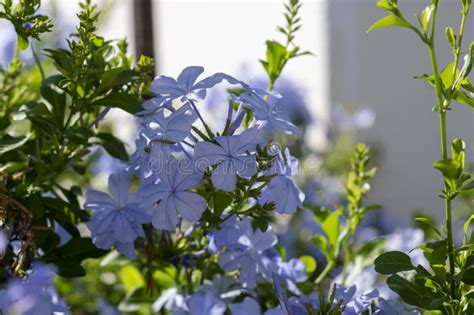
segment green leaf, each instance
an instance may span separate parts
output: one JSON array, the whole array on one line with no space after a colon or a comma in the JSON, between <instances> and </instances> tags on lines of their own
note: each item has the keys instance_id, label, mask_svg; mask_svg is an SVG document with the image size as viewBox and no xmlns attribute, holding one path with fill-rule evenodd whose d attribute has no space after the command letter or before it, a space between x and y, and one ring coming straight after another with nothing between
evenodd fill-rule
<instances>
[{"instance_id":1,"label":"green leaf","mask_svg":"<svg viewBox=\"0 0 474 315\"><path fill-rule=\"evenodd\" d=\"M96 89L95 94L97 95L114 87L123 85L133 81L134 80L139 78L139 74L132 70L122 67L110 69L103 73L100 79L100 86Z\"/></svg>"},{"instance_id":2,"label":"green leaf","mask_svg":"<svg viewBox=\"0 0 474 315\"><path fill-rule=\"evenodd\" d=\"M410 257L406 254L402 252L398 251L391 251L381 254L374 262L375 266L375 270L379 273L388 275L393 274L404 271L414 270L415 267L412 265Z\"/></svg>"},{"instance_id":3,"label":"green leaf","mask_svg":"<svg viewBox=\"0 0 474 315\"><path fill-rule=\"evenodd\" d=\"M458 179L461 174L462 170L459 166L457 162L451 159L444 159L446 160L441 160L437 161L433 164L434 168L438 169L443 175L445 178L452 179Z\"/></svg>"},{"instance_id":4,"label":"green leaf","mask_svg":"<svg viewBox=\"0 0 474 315\"><path fill-rule=\"evenodd\" d=\"M158 284L161 288L166 288L175 287L177 284L175 280L176 270L174 267L170 266L168 267L162 269L164 270L158 270L154 271L152 276L153 278Z\"/></svg>"},{"instance_id":5,"label":"green leaf","mask_svg":"<svg viewBox=\"0 0 474 315\"><path fill-rule=\"evenodd\" d=\"M223 191L218 190L220 191L215 192L213 202L214 200L214 209L215 213L213 214L220 216L225 209L232 203L233 199L232 195Z\"/></svg>"},{"instance_id":6,"label":"green leaf","mask_svg":"<svg viewBox=\"0 0 474 315\"><path fill-rule=\"evenodd\" d=\"M18 33L17 40L17 46L20 51L24 51L24 50L28 49L29 45L28 38L25 38L19 34Z\"/></svg>"},{"instance_id":7,"label":"green leaf","mask_svg":"<svg viewBox=\"0 0 474 315\"><path fill-rule=\"evenodd\" d=\"M120 278L122 284L127 292L141 288L145 286L145 281L143 277L141 272L133 265L129 264L122 267L119 273Z\"/></svg>"},{"instance_id":8,"label":"green leaf","mask_svg":"<svg viewBox=\"0 0 474 315\"><path fill-rule=\"evenodd\" d=\"M124 144L121 141L111 134L107 133L99 133L91 139L92 143L100 144L111 156L124 161L128 161L129 159L128 153L126 152Z\"/></svg>"},{"instance_id":9,"label":"green leaf","mask_svg":"<svg viewBox=\"0 0 474 315\"><path fill-rule=\"evenodd\" d=\"M43 80L40 87L40 92L42 97L51 104L53 113L60 127L63 127L66 108L66 93L59 87L59 83L65 78L61 75L54 75Z\"/></svg>"},{"instance_id":10,"label":"green leaf","mask_svg":"<svg viewBox=\"0 0 474 315\"><path fill-rule=\"evenodd\" d=\"M437 278L438 282L442 283L446 281L446 270L445 266L448 253L447 241L444 239L439 241L429 242L423 244L417 247L423 250L424 255L428 261Z\"/></svg>"},{"instance_id":11,"label":"green leaf","mask_svg":"<svg viewBox=\"0 0 474 315\"><path fill-rule=\"evenodd\" d=\"M387 284L390 289L395 292L398 293L402 300L408 304L421 307L430 310L438 309L442 305L446 298L442 295L434 292L429 288L425 286L425 280L423 279L415 280L415 283L411 282L396 274L392 274L387 280Z\"/></svg>"},{"instance_id":12,"label":"green leaf","mask_svg":"<svg viewBox=\"0 0 474 315\"><path fill-rule=\"evenodd\" d=\"M98 258L107 253L107 251L99 249L93 244L91 238L74 238L64 245L58 248L54 248L42 257L42 261L49 263L55 263L58 267L58 275L65 277L76 277L85 275L85 272L81 265L82 260L89 258Z\"/></svg>"},{"instance_id":13,"label":"green leaf","mask_svg":"<svg viewBox=\"0 0 474 315\"><path fill-rule=\"evenodd\" d=\"M463 226L463 244L466 245L467 243L467 235L469 231L469 226L470 228L471 223L474 219L474 214L472 214L466 221ZM473 239L473 234L471 231L471 236L469 242L470 243L472 243Z\"/></svg>"},{"instance_id":14,"label":"green leaf","mask_svg":"<svg viewBox=\"0 0 474 315\"><path fill-rule=\"evenodd\" d=\"M393 15L389 15L381 19L376 22L369 28L367 32L369 32L382 28L395 26L400 27L411 28L411 26L407 21Z\"/></svg>"},{"instance_id":15,"label":"green leaf","mask_svg":"<svg viewBox=\"0 0 474 315\"><path fill-rule=\"evenodd\" d=\"M104 106L108 107L119 108L129 113L134 114L142 110L142 105L140 100L137 96L130 94L126 92L114 92L100 99L93 102L90 106Z\"/></svg>"},{"instance_id":16,"label":"green leaf","mask_svg":"<svg viewBox=\"0 0 474 315\"><path fill-rule=\"evenodd\" d=\"M424 230L428 230L434 233L438 238L442 238L441 232L433 225L432 220L426 217L418 217L414 220L420 224L422 229Z\"/></svg>"},{"instance_id":17,"label":"green leaf","mask_svg":"<svg viewBox=\"0 0 474 315\"><path fill-rule=\"evenodd\" d=\"M445 67L440 74L440 77L442 81L443 85L446 89L451 87L454 81L455 77L459 74L459 70L457 68L453 77L453 74L455 64L456 63L452 62Z\"/></svg>"},{"instance_id":18,"label":"green leaf","mask_svg":"<svg viewBox=\"0 0 474 315\"><path fill-rule=\"evenodd\" d=\"M281 72L283 67L287 61L290 57L290 54L286 48L286 47L276 41L266 41L267 50L266 53L266 61L260 61L268 75L271 83L277 79Z\"/></svg>"},{"instance_id":19,"label":"green leaf","mask_svg":"<svg viewBox=\"0 0 474 315\"><path fill-rule=\"evenodd\" d=\"M316 269L317 268L317 264L315 260L312 256L305 255L298 258L303 262L306 267L306 270L308 274L312 274Z\"/></svg>"},{"instance_id":20,"label":"green leaf","mask_svg":"<svg viewBox=\"0 0 474 315\"><path fill-rule=\"evenodd\" d=\"M3 136L0 140L0 155L5 153L16 149L22 146L28 141L31 136L31 133L24 137L12 137L8 135Z\"/></svg>"},{"instance_id":21,"label":"green leaf","mask_svg":"<svg viewBox=\"0 0 474 315\"><path fill-rule=\"evenodd\" d=\"M470 97L466 92L462 91L456 91L454 97L455 100L460 103L468 106L474 109L474 98Z\"/></svg>"},{"instance_id":22,"label":"green leaf","mask_svg":"<svg viewBox=\"0 0 474 315\"><path fill-rule=\"evenodd\" d=\"M340 210L335 210L337 211L332 212L323 222L321 225L323 230L328 238L328 242L332 249L334 250L338 245L338 241L340 230L340 221L339 219L341 212Z\"/></svg>"},{"instance_id":23,"label":"green leaf","mask_svg":"<svg viewBox=\"0 0 474 315\"><path fill-rule=\"evenodd\" d=\"M474 285L474 255L471 255L467 257L466 262L463 268L461 280L465 283L469 285Z\"/></svg>"}]
</instances>

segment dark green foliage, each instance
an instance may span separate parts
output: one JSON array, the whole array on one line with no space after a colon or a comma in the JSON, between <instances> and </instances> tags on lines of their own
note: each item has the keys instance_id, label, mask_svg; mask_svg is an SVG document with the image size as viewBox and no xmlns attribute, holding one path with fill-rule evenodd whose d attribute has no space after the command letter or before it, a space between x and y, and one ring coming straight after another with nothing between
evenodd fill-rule
<instances>
[{"instance_id":1,"label":"dark green foliage","mask_svg":"<svg viewBox=\"0 0 474 315\"><path fill-rule=\"evenodd\" d=\"M90 239L81 237L76 224L89 220L89 213L81 208L78 197L83 195L81 188L89 179L86 173L90 160L91 146L100 145L112 156L122 160L128 160L128 154L122 142L109 133L100 129L101 121L110 107L120 108L130 113L140 112L142 99L148 92L151 81L150 73L153 68L153 60L142 57L134 68L130 57L126 56L127 45L125 41L108 41L96 34L99 15L89 1L81 2L81 11L78 15L79 24L73 37L67 40L68 49L46 49L47 53L58 72L45 77L36 70L26 70L21 62L15 57L8 67L0 70L0 174L0 196L1 208L4 213L3 227L13 231L10 240L21 241L21 250L15 253L7 248L3 269L10 269L20 275L33 257L57 265L59 274L66 277L83 276L85 272L81 264L83 259L101 257L106 252L96 248ZM29 38L40 39L41 34L51 29L49 18L36 14L40 6L40 0L30 1L20 1L16 8L12 7L11 1L3 1L0 17L9 20L14 26L19 37L19 49L27 49ZM67 244L59 247L59 238L53 230L57 223L73 237Z\"/></svg>"}]
</instances>

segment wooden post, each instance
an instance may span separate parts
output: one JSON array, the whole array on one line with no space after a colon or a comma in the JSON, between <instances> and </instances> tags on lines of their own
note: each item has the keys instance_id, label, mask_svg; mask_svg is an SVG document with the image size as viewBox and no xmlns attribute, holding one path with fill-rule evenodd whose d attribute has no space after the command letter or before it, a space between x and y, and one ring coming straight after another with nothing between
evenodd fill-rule
<instances>
[{"instance_id":1,"label":"wooden post","mask_svg":"<svg viewBox=\"0 0 474 315\"><path fill-rule=\"evenodd\" d=\"M150 57L155 58L154 49L153 15L153 11L152 0L132 0L134 20L135 55L137 59L142 55ZM156 65L156 59L155 62Z\"/></svg>"}]
</instances>

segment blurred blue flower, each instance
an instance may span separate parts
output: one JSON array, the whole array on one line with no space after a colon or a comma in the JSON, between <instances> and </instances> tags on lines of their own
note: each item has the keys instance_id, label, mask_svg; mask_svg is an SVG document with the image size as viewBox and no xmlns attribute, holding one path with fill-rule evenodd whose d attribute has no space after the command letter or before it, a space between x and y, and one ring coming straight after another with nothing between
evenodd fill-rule
<instances>
[{"instance_id":1,"label":"blurred blue flower","mask_svg":"<svg viewBox=\"0 0 474 315\"><path fill-rule=\"evenodd\" d=\"M24 279L14 279L8 282L5 289L0 291L0 309L3 314L19 314L24 315L47 314L64 314L69 313L68 309L62 302L58 301L56 292L53 288L53 280L56 274L55 270L51 265L34 265L32 270L28 272Z\"/></svg>"},{"instance_id":2,"label":"blurred blue flower","mask_svg":"<svg viewBox=\"0 0 474 315\"><path fill-rule=\"evenodd\" d=\"M268 175L274 175L274 176L263 190L258 203L263 204L269 202L273 202L275 205L275 209L278 213L285 214L290 214L295 213L297 208L302 207L302 203L304 200L305 195L299 188L291 177L296 174L298 167L298 163L297 159L290 155L288 148L285 151L285 159L279 151L278 154L279 158L274 163L271 169L268 173Z\"/></svg>"},{"instance_id":3,"label":"blurred blue flower","mask_svg":"<svg viewBox=\"0 0 474 315\"><path fill-rule=\"evenodd\" d=\"M95 159L91 168L91 174L96 175L101 173L110 174L118 172L124 170L126 166L123 161L114 158L109 154L101 147L97 146L95 153L99 156Z\"/></svg>"},{"instance_id":4,"label":"blurred blue flower","mask_svg":"<svg viewBox=\"0 0 474 315\"><path fill-rule=\"evenodd\" d=\"M196 315L223 315L226 309L226 304L211 291L203 291L196 293L186 299L186 304L189 314Z\"/></svg>"},{"instance_id":5,"label":"blurred blue flower","mask_svg":"<svg viewBox=\"0 0 474 315\"><path fill-rule=\"evenodd\" d=\"M403 304L398 300L397 299L391 300L380 299L377 304L378 309L372 314L383 315L420 315L420 312L419 312L415 310L409 311L405 311Z\"/></svg>"},{"instance_id":6,"label":"blurred blue flower","mask_svg":"<svg viewBox=\"0 0 474 315\"><path fill-rule=\"evenodd\" d=\"M261 315L261 310L259 305L254 299L247 297L241 302L239 303L234 303L229 305L232 314L237 315Z\"/></svg>"},{"instance_id":7,"label":"blurred blue flower","mask_svg":"<svg viewBox=\"0 0 474 315\"><path fill-rule=\"evenodd\" d=\"M131 183L130 176L126 171L121 172L110 175L108 184L111 195L94 190L88 190L86 193L84 207L94 211L87 225L92 234L94 243L97 247L104 249L108 249L114 244L118 251L130 258L135 258L133 241L139 237L144 237L144 233L141 225L150 221L150 217L141 210L138 203L137 194L130 192Z\"/></svg>"},{"instance_id":8,"label":"blurred blue flower","mask_svg":"<svg viewBox=\"0 0 474 315\"><path fill-rule=\"evenodd\" d=\"M272 247L264 251L264 255L270 259L277 267L277 271L276 273L280 280L284 282L287 288L293 293L298 295L302 294L296 285L298 283L305 281L307 278L307 272L305 264L299 259L295 258L290 259L288 262L284 262L280 255L276 249Z\"/></svg>"},{"instance_id":9,"label":"blurred blue flower","mask_svg":"<svg viewBox=\"0 0 474 315\"><path fill-rule=\"evenodd\" d=\"M394 233L389 234L385 236L386 242L385 251L401 251L405 253L409 253L413 263L415 266L421 264L426 267L429 267L424 257L422 249L414 249L424 242L424 233L421 229L403 228L404 229L397 228Z\"/></svg>"},{"instance_id":10,"label":"blurred blue flower","mask_svg":"<svg viewBox=\"0 0 474 315\"><path fill-rule=\"evenodd\" d=\"M206 200L200 195L190 190L200 182L202 175L196 171L189 160L183 160L169 159L157 173L157 179L153 184L147 185L143 185L140 192L142 200L142 206L152 213L152 224L156 229L173 230L178 223L178 213L186 220L192 222L199 220L207 205Z\"/></svg>"},{"instance_id":11,"label":"blurred blue flower","mask_svg":"<svg viewBox=\"0 0 474 315\"><path fill-rule=\"evenodd\" d=\"M182 313L186 314L184 310L186 308L184 295L179 292L178 289L173 287L165 290L161 293L160 297L153 303L151 307L152 311L156 313L160 312L163 308L169 311L173 312L177 312L181 311Z\"/></svg>"},{"instance_id":12,"label":"blurred blue flower","mask_svg":"<svg viewBox=\"0 0 474 315\"><path fill-rule=\"evenodd\" d=\"M211 179L214 186L219 189L229 192L235 191L237 180L237 175L244 177L251 177L257 172L257 165L255 155L249 152L255 151L255 139L246 135L224 136L220 136L216 137L217 144L202 141L197 143L194 150L196 162L199 168L204 167L212 166L216 165L212 173Z\"/></svg>"},{"instance_id":13,"label":"blurred blue flower","mask_svg":"<svg viewBox=\"0 0 474 315\"><path fill-rule=\"evenodd\" d=\"M334 295L334 299L331 306L335 307L338 305L345 306L342 315L351 315L362 314L368 310L380 300L378 293L376 290L364 295L355 295L357 287L353 286L345 288L337 283L333 288L335 289ZM278 315L291 313L295 315L308 315L307 307L311 307L317 314L322 301L320 299L319 294L315 293L306 296L287 298L277 281L274 281L276 292L281 304L279 308L272 309L265 313L265 315ZM330 291L329 296L334 292Z\"/></svg>"},{"instance_id":14,"label":"blurred blue flower","mask_svg":"<svg viewBox=\"0 0 474 315\"><path fill-rule=\"evenodd\" d=\"M368 129L372 126L375 121L375 114L373 110L369 108L364 106L357 108L352 112L348 111L343 105L337 103L332 109L332 116L334 121L338 128L342 130L355 129Z\"/></svg>"},{"instance_id":15,"label":"blurred blue flower","mask_svg":"<svg viewBox=\"0 0 474 315\"><path fill-rule=\"evenodd\" d=\"M239 219L234 215L222 226L221 230L213 232L215 239L220 241L217 246L221 245L225 250L219 254L218 262L222 269L227 272L240 270L239 277L239 281L245 288L255 288L257 281L257 274L261 274L265 278L269 279L276 268L275 264L262 253L277 243L277 239L270 227L265 233L258 229L253 231L249 218Z\"/></svg>"},{"instance_id":16,"label":"blurred blue flower","mask_svg":"<svg viewBox=\"0 0 474 315\"><path fill-rule=\"evenodd\" d=\"M0 35L0 66L4 68L8 66L14 57L17 39L16 33L12 25L9 22L3 21L0 24L2 31Z\"/></svg>"}]
</instances>

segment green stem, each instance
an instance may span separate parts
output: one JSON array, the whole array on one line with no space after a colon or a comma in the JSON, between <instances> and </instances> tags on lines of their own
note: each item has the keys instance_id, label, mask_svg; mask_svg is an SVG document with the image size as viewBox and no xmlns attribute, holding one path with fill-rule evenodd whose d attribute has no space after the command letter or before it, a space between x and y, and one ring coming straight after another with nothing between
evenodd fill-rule
<instances>
[{"instance_id":1,"label":"green stem","mask_svg":"<svg viewBox=\"0 0 474 315\"><path fill-rule=\"evenodd\" d=\"M467 17L468 9L465 10L463 9L462 17L459 34L458 39L457 46L454 52L455 60L455 65L453 68L453 82L454 82L456 75L456 74L458 67L461 51L463 36L466 21Z\"/></svg>"},{"instance_id":2,"label":"green stem","mask_svg":"<svg viewBox=\"0 0 474 315\"><path fill-rule=\"evenodd\" d=\"M447 159L448 156L447 147L446 118L446 108L449 104L443 104L443 88L438 69L433 34L434 36L434 28L436 13L436 8L433 17L432 34L431 39L428 45L431 61L433 74L435 79L435 84L437 96L439 114L440 136L442 159ZM455 264L453 248L452 218L451 201L448 197L445 201L445 210L446 220L447 236L449 256L449 264L451 277L450 278L451 295L454 300L456 297L456 285L454 280ZM449 188L445 183L446 192Z\"/></svg>"},{"instance_id":3,"label":"green stem","mask_svg":"<svg viewBox=\"0 0 474 315\"><path fill-rule=\"evenodd\" d=\"M315 281L316 286L317 285L321 283L322 281L327 275L330 272L334 265L334 263L330 262L328 262L328 263L321 273L319 275Z\"/></svg>"},{"instance_id":4,"label":"green stem","mask_svg":"<svg viewBox=\"0 0 474 315\"><path fill-rule=\"evenodd\" d=\"M39 69L42 80L46 79L45 78L45 73L38 56L34 48L33 42L31 45L32 56L33 55L35 62Z\"/></svg>"}]
</instances>

